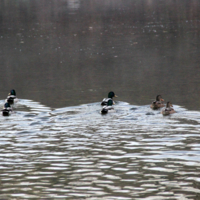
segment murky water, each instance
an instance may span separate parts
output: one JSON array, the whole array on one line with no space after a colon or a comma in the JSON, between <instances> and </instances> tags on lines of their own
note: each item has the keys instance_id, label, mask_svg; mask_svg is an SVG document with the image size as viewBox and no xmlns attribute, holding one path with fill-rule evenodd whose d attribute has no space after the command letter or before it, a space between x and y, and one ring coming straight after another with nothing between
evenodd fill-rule
<instances>
[{"instance_id":1,"label":"murky water","mask_svg":"<svg viewBox=\"0 0 200 200\"><path fill-rule=\"evenodd\" d=\"M21 99L10 117L1 117L0 126L1 142L0 173L1 190L0 194L1 198L25 199L32 198L89 199L198 199L200 192L200 147L199 143L200 139L199 133L200 129L200 112L187 110L175 104L176 113L168 117L163 117L159 111L152 111L148 106L136 106L123 102L116 102L115 111L106 115L100 115L100 102L72 107L66 107L54 110L32 101Z\"/></svg>"},{"instance_id":2,"label":"murky water","mask_svg":"<svg viewBox=\"0 0 200 200\"><path fill-rule=\"evenodd\" d=\"M200 0L194 0L125 0L86 0L30 0L0 0L0 58L1 62L0 73L0 104L1 108L10 89L15 88L19 101L10 117L0 117L0 199L95 199L114 200L118 199L173 200L200 199L200 104L198 91L200 90L199 45L200 28ZM150 110L150 104L157 94L161 94L166 101L171 100L177 113L170 116L163 117L159 111ZM100 102L111 89L119 96L115 106L115 111L106 115L100 115Z\"/></svg>"},{"instance_id":3,"label":"murky water","mask_svg":"<svg viewBox=\"0 0 200 200\"><path fill-rule=\"evenodd\" d=\"M140 1L136 0L100 0L59 0L30 0L0 0L0 40L1 70L0 77L1 81L0 88L0 99L4 99L9 90L14 87L21 98L34 100L50 107L57 108L97 102L101 100L110 90L114 90L123 101L138 105L146 105L158 94L162 94L165 99L194 110L199 109L200 105L198 94L200 87L200 70L199 66L200 58L199 42L200 22L200 2L196 0L144 0Z\"/></svg>"}]
</instances>

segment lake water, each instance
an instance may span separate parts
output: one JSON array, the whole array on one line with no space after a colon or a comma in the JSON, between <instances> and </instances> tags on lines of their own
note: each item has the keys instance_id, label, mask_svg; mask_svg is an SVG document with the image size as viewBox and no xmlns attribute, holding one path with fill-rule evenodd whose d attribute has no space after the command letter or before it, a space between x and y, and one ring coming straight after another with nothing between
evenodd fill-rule
<instances>
[{"instance_id":1,"label":"lake water","mask_svg":"<svg viewBox=\"0 0 200 200\"><path fill-rule=\"evenodd\" d=\"M167 199L176 200L200 199L200 103L199 99L200 79L199 57L200 17L200 2L196 0L154 0L125 0L90 0L86 1L80 0L43 0L39 1L33 0L1 0L0 5L0 53L1 63L0 106L2 106L9 90L15 88L19 101L10 117L0 117L0 199L7 199L53 199L131 199L160 200ZM151 110L150 105L157 94L161 94L166 101L171 100L177 113L163 118L159 110ZM115 106L115 112L104 115L100 114L101 107L100 102L110 90L114 90L118 97Z\"/></svg>"}]
</instances>

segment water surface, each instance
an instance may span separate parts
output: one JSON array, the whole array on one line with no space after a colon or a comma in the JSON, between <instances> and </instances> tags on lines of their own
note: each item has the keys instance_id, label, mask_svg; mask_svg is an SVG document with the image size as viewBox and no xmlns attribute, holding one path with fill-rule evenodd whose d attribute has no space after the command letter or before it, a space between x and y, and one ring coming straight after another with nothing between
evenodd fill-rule
<instances>
[{"instance_id":1,"label":"water surface","mask_svg":"<svg viewBox=\"0 0 200 200\"><path fill-rule=\"evenodd\" d=\"M178 113L163 118L160 112L151 110L148 105L142 106L131 105L125 102L116 102L115 111L106 115L100 115L101 106L99 102L77 106L52 109L30 100L21 99L10 117L1 117L0 126L1 141L0 146L1 155L0 162L1 198L22 199L20 198L40 198L84 199L198 199L200 190L199 189L200 162L199 158L200 150L199 142L200 118L200 111L190 111L177 105L173 106Z\"/></svg>"},{"instance_id":2,"label":"water surface","mask_svg":"<svg viewBox=\"0 0 200 200\"><path fill-rule=\"evenodd\" d=\"M0 106L2 107L5 99L10 89L16 89L19 101L10 117L0 116L0 199L95 199L114 200L118 199L153 200L159 199L184 200L200 198L200 140L199 136L200 126L200 107L198 91L200 87L199 58L199 27L200 20L199 1L195 0L153 0L128 0L124 1L118 0L63 0L59 1L51 0L15 0L1 0L0 5L0 57L1 61L0 76ZM150 109L150 104L157 94L161 94L166 101L171 100L177 113L170 116L162 117L160 110L154 111ZM101 107L100 102L110 90L114 90L118 97L114 112L104 115L100 114Z\"/></svg>"},{"instance_id":3,"label":"water surface","mask_svg":"<svg viewBox=\"0 0 200 200\"><path fill-rule=\"evenodd\" d=\"M194 110L199 109L200 105L198 98L198 92L200 88L199 65L199 28L200 18L199 9L200 3L196 0L184 0L170 1L158 0L152 1L146 0L140 1L128 0L124 1L118 0L86 1L78 0L74 1L70 0L54 1L56 0L27 1L21 0L13 1L1 0L0 5L0 44L2 48L0 52L1 58L1 72L0 99L4 99L10 89L15 88L20 98L31 99L53 108L58 108L96 102L100 101L110 90L114 90L123 101L138 105L146 105L158 94L162 94L165 99Z\"/></svg>"}]
</instances>

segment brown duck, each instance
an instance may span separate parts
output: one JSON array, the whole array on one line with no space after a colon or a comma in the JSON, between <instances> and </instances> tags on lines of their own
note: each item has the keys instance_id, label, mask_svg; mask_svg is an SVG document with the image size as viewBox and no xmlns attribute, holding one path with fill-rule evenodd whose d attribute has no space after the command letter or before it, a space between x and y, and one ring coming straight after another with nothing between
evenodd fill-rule
<instances>
[{"instance_id":1,"label":"brown duck","mask_svg":"<svg viewBox=\"0 0 200 200\"><path fill-rule=\"evenodd\" d=\"M172 107L173 107L172 103L168 101L166 105L166 108L161 111L161 112L163 115L167 115L172 114L176 112Z\"/></svg>"},{"instance_id":2,"label":"brown duck","mask_svg":"<svg viewBox=\"0 0 200 200\"><path fill-rule=\"evenodd\" d=\"M161 108L165 106L163 102L164 102L164 98L163 100L161 95L157 95L156 98L156 100L152 102L151 106L149 106L153 109L157 109Z\"/></svg>"}]
</instances>

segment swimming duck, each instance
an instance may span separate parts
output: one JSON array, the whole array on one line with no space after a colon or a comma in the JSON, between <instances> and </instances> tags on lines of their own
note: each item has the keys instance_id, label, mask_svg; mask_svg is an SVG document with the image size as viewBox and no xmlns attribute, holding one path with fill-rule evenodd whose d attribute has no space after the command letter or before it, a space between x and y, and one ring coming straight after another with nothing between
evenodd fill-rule
<instances>
[{"instance_id":1,"label":"swimming duck","mask_svg":"<svg viewBox=\"0 0 200 200\"><path fill-rule=\"evenodd\" d=\"M2 111L2 115L5 116L9 116L12 111L12 108L8 102L6 103L5 103Z\"/></svg>"},{"instance_id":2,"label":"swimming duck","mask_svg":"<svg viewBox=\"0 0 200 200\"><path fill-rule=\"evenodd\" d=\"M105 114L109 112L110 110L114 110L113 106L112 108L113 102L113 100L111 99L109 99L106 106L103 106L102 111L101 109L101 114Z\"/></svg>"},{"instance_id":3,"label":"swimming duck","mask_svg":"<svg viewBox=\"0 0 200 200\"><path fill-rule=\"evenodd\" d=\"M153 109L158 109L165 106L163 102L164 102L164 98L163 100L161 95L157 95L156 98L156 100L152 102L152 103L150 107Z\"/></svg>"},{"instance_id":4,"label":"swimming duck","mask_svg":"<svg viewBox=\"0 0 200 200\"><path fill-rule=\"evenodd\" d=\"M173 107L172 103L168 101L166 105L166 108L161 111L163 112L161 112L163 115L167 115L172 114L176 112L172 107Z\"/></svg>"},{"instance_id":5,"label":"swimming duck","mask_svg":"<svg viewBox=\"0 0 200 200\"><path fill-rule=\"evenodd\" d=\"M14 89L13 89L11 90L10 91L10 92L7 97L6 102L10 103L8 104L13 104L17 102L18 100L16 96L16 93Z\"/></svg>"},{"instance_id":6,"label":"swimming duck","mask_svg":"<svg viewBox=\"0 0 200 200\"><path fill-rule=\"evenodd\" d=\"M113 102L114 105L115 103L114 104L113 97L117 97L113 91L112 91L108 93L108 98L105 98L103 99L101 104L102 106L107 105L108 101L111 99Z\"/></svg>"}]
</instances>

